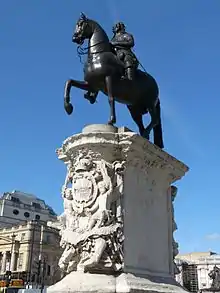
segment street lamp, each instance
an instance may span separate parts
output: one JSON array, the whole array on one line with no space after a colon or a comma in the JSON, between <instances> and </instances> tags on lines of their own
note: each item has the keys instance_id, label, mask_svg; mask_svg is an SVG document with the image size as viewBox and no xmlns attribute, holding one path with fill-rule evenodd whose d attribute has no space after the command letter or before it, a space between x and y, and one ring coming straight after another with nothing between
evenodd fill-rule
<instances>
[{"instance_id":1,"label":"street lamp","mask_svg":"<svg viewBox=\"0 0 220 293\"><path fill-rule=\"evenodd\" d=\"M45 283L45 279L46 267L46 260L44 257L43 262L43 267L42 272L41 285L40 292L43 293L45 284L43 283Z\"/></svg>"},{"instance_id":2,"label":"street lamp","mask_svg":"<svg viewBox=\"0 0 220 293\"><path fill-rule=\"evenodd\" d=\"M36 225L38 222L38 220L32 220L31 222L33 225L33 227L31 241L30 257L29 264L29 270L27 284L28 282L28 287L29 289L29 284L31 280L32 268L33 251L34 247L35 237Z\"/></svg>"},{"instance_id":3,"label":"street lamp","mask_svg":"<svg viewBox=\"0 0 220 293\"><path fill-rule=\"evenodd\" d=\"M9 271L11 271L12 258L13 250L14 247L16 234L13 233L11 237L12 239L11 246L11 250L10 254L11 254L9 266Z\"/></svg>"}]
</instances>

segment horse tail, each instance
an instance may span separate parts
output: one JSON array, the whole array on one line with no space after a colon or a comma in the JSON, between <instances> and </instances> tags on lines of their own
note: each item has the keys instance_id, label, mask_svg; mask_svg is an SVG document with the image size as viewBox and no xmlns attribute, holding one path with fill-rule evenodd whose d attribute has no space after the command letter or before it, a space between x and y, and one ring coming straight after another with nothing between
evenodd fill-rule
<instances>
[{"instance_id":1,"label":"horse tail","mask_svg":"<svg viewBox=\"0 0 220 293\"><path fill-rule=\"evenodd\" d=\"M159 98L156 106L156 113L158 121L157 125L153 128L154 144L158 146L162 149L164 148L163 137L162 129L161 116L161 110L160 103Z\"/></svg>"}]
</instances>

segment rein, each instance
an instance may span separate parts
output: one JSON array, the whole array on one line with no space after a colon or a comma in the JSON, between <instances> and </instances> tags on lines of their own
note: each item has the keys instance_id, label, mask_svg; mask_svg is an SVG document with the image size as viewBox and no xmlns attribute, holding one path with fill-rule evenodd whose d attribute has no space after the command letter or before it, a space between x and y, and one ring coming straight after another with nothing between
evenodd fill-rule
<instances>
[{"instance_id":1,"label":"rein","mask_svg":"<svg viewBox=\"0 0 220 293\"><path fill-rule=\"evenodd\" d=\"M78 45L77 48L77 54L80 60L80 64L81 63L83 64L82 60L82 56L88 54L90 48L94 47L100 44L104 43L104 41L100 41L102 42L99 42L93 45L83 48L82 49L82 45ZM94 52L90 54L95 54L103 52L104 51L98 51L100 52Z\"/></svg>"}]
</instances>

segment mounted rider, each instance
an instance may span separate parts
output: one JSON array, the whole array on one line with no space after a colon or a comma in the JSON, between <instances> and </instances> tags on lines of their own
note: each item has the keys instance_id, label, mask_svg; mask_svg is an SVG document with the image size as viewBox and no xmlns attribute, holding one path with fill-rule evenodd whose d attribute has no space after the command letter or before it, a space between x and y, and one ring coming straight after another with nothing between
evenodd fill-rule
<instances>
[{"instance_id":1,"label":"mounted rider","mask_svg":"<svg viewBox=\"0 0 220 293\"><path fill-rule=\"evenodd\" d=\"M123 22L117 22L113 27L113 31L114 35L111 41L111 43L113 47L118 58L124 63L125 67L125 77L129 79L129 80L133 80L136 71L138 67L139 63L135 55L132 51L132 49L134 46L134 39L132 35L126 32L126 28Z\"/></svg>"}]
</instances>

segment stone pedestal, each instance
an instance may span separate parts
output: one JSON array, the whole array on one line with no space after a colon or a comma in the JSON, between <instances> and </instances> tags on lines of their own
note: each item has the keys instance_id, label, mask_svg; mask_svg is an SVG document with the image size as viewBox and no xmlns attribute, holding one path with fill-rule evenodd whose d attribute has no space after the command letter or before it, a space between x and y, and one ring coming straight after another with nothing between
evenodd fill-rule
<instances>
[{"instance_id":1,"label":"stone pedestal","mask_svg":"<svg viewBox=\"0 0 220 293\"><path fill-rule=\"evenodd\" d=\"M57 150L58 156L67 166L67 175L63 189L64 207L64 214L59 218L62 223L62 245L65 250L59 264L69 274L56 284L48 288L47 292L128 292L132 291L155 292L185 292L174 280L175 267L173 259L176 253L177 246L173 238L173 232L176 228L172 207L173 196L171 184L180 179L188 171L188 167L137 134L132 132L125 128L118 128L102 125L90 125L85 128L82 133L72 136L65 140L61 148Z\"/></svg>"}]
</instances>

